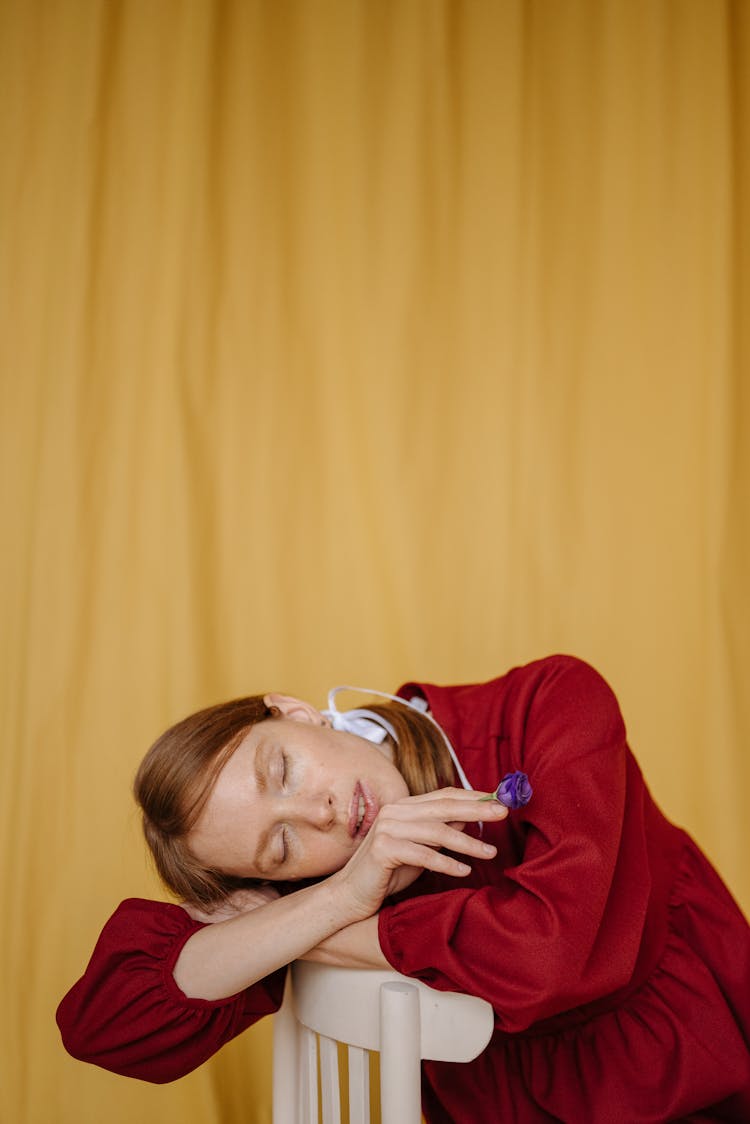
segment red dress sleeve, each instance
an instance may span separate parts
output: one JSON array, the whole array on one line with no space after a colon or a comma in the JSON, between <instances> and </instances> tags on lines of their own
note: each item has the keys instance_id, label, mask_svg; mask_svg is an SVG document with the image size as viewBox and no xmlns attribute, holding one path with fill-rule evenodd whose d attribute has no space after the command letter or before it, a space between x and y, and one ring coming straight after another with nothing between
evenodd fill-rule
<instances>
[{"instance_id":1,"label":"red dress sleeve","mask_svg":"<svg viewBox=\"0 0 750 1124\"><path fill-rule=\"evenodd\" d=\"M235 996L215 1001L187 998L177 985L171 972L181 949L189 937L203 926L177 905L141 899L125 900L105 925L84 975L64 997L56 1014L65 1049L75 1057L123 1075L161 1083L180 1078L204 1062L224 1044L266 1014L277 1010L282 998L285 969L280 970Z\"/></svg>"},{"instance_id":2,"label":"red dress sleeve","mask_svg":"<svg viewBox=\"0 0 750 1124\"><path fill-rule=\"evenodd\" d=\"M493 789L506 771L526 771L534 788L532 801L499 825L485 824L484 838L499 846L494 864L477 864L467 887L445 889L448 879L428 879L428 891L441 881L440 890L385 906L379 914L379 938L384 955L397 970L441 989L480 995L493 1003L499 1028L512 1032L615 991L629 982L639 955L651 884L645 834L650 799L628 747L617 701L605 681L589 665L570 657L553 657L515 670L494 683L456 689L421 687L436 718L446 727L475 786Z\"/></svg>"}]
</instances>

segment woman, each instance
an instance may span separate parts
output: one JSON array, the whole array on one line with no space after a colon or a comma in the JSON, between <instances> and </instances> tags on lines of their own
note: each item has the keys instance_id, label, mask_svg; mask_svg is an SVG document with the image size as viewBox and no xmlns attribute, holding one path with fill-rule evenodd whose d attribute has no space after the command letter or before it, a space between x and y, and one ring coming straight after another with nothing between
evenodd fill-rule
<instances>
[{"instance_id":1,"label":"woman","mask_svg":"<svg viewBox=\"0 0 750 1124\"><path fill-rule=\"evenodd\" d=\"M212 708L172 728L150 750L135 782L149 843L163 878L185 903L124 902L106 925L86 972L60 1005L58 1020L69 1052L120 1073L163 1082L187 1073L235 1035L280 1004L285 964L299 956L344 965L392 967L437 988L481 995L496 1009L496 1030L485 1053L469 1065L425 1064L422 1102L429 1122L493 1119L499 1110L507 1121L583 1124L750 1120L750 929L723 884L691 839L665 819L651 800L630 750L616 699L600 675L580 660L557 655L516 669L486 684L447 688L412 683L398 693L415 705L387 704L341 716L277 694ZM480 799L514 770L529 775L534 797L517 811Z\"/></svg>"}]
</instances>

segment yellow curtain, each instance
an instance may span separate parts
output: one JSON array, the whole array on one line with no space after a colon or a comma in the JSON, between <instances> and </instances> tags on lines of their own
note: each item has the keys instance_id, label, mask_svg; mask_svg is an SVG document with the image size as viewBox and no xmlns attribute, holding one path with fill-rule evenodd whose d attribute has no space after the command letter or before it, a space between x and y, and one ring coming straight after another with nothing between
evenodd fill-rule
<instances>
[{"instance_id":1,"label":"yellow curtain","mask_svg":"<svg viewBox=\"0 0 750 1124\"><path fill-rule=\"evenodd\" d=\"M4 1119L13 1124L252 1123L270 1120L269 1026L254 1028L197 1073L169 1087L152 1087L73 1062L61 1051L52 1015L58 999L83 968L100 926L122 897L161 893L145 859L128 785L142 752L164 725L198 706L253 689L284 689L322 703L327 686L347 680L390 689L408 676L441 682L482 680L535 656L566 650L591 660L618 691L635 749L662 807L695 834L747 910L750 906L750 689L750 430L750 5L712 0L0 0L0 158L3 548L0 557L3 1018L0 1042Z\"/></svg>"}]
</instances>

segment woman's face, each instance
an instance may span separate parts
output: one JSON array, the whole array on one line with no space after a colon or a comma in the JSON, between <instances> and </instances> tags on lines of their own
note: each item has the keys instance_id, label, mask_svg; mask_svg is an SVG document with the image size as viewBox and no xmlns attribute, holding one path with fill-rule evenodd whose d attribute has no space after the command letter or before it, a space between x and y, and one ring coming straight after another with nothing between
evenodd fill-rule
<instances>
[{"instance_id":1,"label":"woman's face","mask_svg":"<svg viewBox=\"0 0 750 1124\"><path fill-rule=\"evenodd\" d=\"M340 869L361 844L381 806L408 796L407 785L391 758L390 745L377 746L353 734L332 730L317 710L300 700L280 695L267 695L266 704L278 706L282 715L254 725L219 771L216 782L188 839L190 850L202 865L236 876L286 881L322 876Z\"/></svg>"}]
</instances>

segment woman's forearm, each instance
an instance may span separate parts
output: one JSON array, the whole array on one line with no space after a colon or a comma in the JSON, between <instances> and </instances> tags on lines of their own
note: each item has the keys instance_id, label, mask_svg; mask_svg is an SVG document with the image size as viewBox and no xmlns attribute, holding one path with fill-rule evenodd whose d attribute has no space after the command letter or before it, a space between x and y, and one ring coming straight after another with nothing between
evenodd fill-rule
<instances>
[{"instance_id":1,"label":"woman's forearm","mask_svg":"<svg viewBox=\"0 0 750 1124\"><path fill-rule=\"evenodd\" d=\"M342 929L353 928L357 919L348 896L335 876L317 884L297 891L227 920L210 925L194 933L185 944L176 962L173 975L177 984L187 997L211 1000L224 998L235 994L320 945Z\"/></svg>"},{"instance_id":2,"label":"woman's forearm","mask_svg":"<svg viewBox=\"0 0 750 1124\"><path fill-rule=\"evenodd\" d=\"M477 798L485 794L450 788L419 796L406 798L381 808L368 834L343 868L323 881L193 933L181 951L174 969L174 979L188 997L213 1000L234 995L277 969L315 950L330 962L385 967L377 938L377 912L385 898L410 886L423 869L461 878L472 868L454 855L488 859L495 855L495 848L462 832L466 823L507 817L507 807L480 802Z\"/></svg>"},{"instance_id":3,"label":"woman's forearm","mask_svg":"<svg viewBox=\"0 0 750 1124\"><path fill-rule=\"evenodd\" d=\"M300 958L339 967L346 967L376 969L388 969L390 966L381 950L378 937L378 916L374 915L366 920L358 921L339 930L307 952L302 954Z\"/></svg>"}]
</instances>

